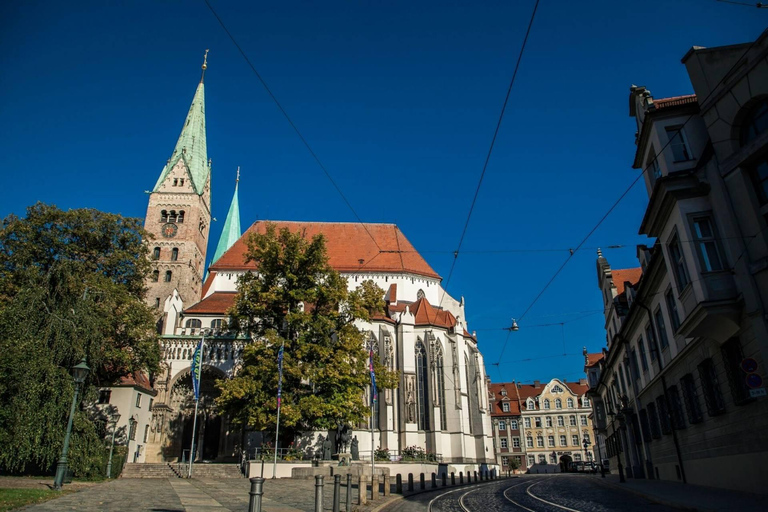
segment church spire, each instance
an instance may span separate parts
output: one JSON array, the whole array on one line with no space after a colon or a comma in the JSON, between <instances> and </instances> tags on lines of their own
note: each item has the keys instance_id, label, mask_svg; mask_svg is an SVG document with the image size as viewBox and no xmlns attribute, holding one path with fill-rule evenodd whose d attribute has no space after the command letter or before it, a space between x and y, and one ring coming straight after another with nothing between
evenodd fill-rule
<instances>
[{"instance_id":1,"label":"church spire","mask_svg":"<svg viewBox=\"0 0 768 512\"><path fill-rule=\"evenodd\" d=\"M237 173L236 184L234 193L227 216L212 262L214 263L241 237L241 233L239 209L238 188L239 184L240 169L238 166Z\"/></svg>"},{"instance_id":2,"label":"church spire","mask_svg":"<svg viewBox=\"0 0 768 512\"><path fill-rule=\"evenodd\" d=\"M195 191L198 195L202 195L210 174L210 162L207 156L207 151L205 121L204 74L207 67L207 58L208 50L206 50L202 67L202 75L190 107L187 117L171 157L166 164L153 190L157 191L163 183L171 170L182 159L188 171Z\"/></svg>"}]
</instances>

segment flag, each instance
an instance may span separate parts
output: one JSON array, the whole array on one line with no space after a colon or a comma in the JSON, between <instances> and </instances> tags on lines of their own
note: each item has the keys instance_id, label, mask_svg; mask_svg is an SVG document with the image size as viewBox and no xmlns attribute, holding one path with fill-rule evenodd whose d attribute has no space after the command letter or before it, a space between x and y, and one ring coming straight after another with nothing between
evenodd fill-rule
<instances>
[{"instance_id":1,"label":"flag","mask_svg":"<svg viewBox=\"0 0 768 512\"><path fill-rule=\"evenodd\" d=\"M199 399L200 382L202 366L202 354L204 342L204 338L202 338L194 352L191 365L191 373L195 400Z\"/></svg>"},{"instance_id":2,"label":"flag","mask_svg":"<svg viewBox=\"0 0 768 512\"><path fill-rule=\"evenodd\" d=\"M279 409L281 405L282 383L283 365L283 361L284 343L280 349L278 353L278 369L279 377L277 397L277 406Z\"/></svg>"},{"instance_id":3,"label":"flag","mask_svg":"<svg viewBox=\"0 0 768 512\"><path fill-rule=\"evenodd\" d=\"M371 379L372 393L372 406L376 403L378 398L377 389L375 379L374 367L373 362L373 351L372 348L369 352L369 367Z\"/></svg>"}]
</instances>

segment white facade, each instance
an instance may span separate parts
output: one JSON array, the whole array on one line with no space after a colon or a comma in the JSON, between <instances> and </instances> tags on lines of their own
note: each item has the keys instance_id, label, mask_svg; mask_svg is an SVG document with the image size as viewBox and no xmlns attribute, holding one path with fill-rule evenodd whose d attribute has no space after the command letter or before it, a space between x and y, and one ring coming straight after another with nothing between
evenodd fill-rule
<instances>
[{"instance_id":1,"label":"white facade","mask_svg":"<svg viewBox=\"0 0 768 512\"><path fill-rule=\"evenodd\" d=\"M118 413L120 417L116 425L116 442L128 446L126 462L146 462L146 446L149 438L152 415L152 410L156 392L139 385L122 384L113 387L100 389L100 397L98 405L108 416ZM113 424L108 422L110 435Z\"/></svg>"}]
</instances>

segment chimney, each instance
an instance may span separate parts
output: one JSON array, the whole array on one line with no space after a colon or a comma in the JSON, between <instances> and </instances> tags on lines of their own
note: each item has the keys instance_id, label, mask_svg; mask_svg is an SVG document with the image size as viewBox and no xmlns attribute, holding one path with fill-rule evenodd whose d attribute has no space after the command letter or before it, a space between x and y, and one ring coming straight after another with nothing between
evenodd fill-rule
<instances>
[{"instance_id":1,"label":"chimney","mask_svg":"<svg viewBox=\"0 0 768 512\"><path fill-rule=\"evenodd\" d=\"M580 378L579 380L579 384L582 385L587 385L587 379L585 378Z\"/></svg>"},{"instance_id":2,"label":"chimney","mask_svg":"<svg viewBox=\"0 0 768 512\"><path fill-rule=\"evenodd\" d=\"M539 389L541 386L541 384L539 380L534 380L534 388Z\"/></svg>"}]
</instances>

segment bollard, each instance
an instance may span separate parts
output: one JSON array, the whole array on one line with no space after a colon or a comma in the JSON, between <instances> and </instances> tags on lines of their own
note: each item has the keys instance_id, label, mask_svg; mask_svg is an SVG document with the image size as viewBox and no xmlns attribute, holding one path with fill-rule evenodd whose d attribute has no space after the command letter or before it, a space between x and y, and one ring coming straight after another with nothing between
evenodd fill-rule
<instances>
[{"instance_id":1,"label":"bollard","mask_svg":"<svg viewBox=\"0 0 768 512\"><path fill-rule=\"evenodd\" d=\"M414 474L410 473L408 475L408 491L412 492L414 489L413 475Z\"/></svg>"},{"instance_id":2,"label":"bollard","mask_svg":"<svg viewBox=\"0 0 768 512\"><path fill-rule=\"evenodd\" d=\"M443 472L445 473L442 473L442 485L444 488L447 484L447 473Z\"/></svg>"},{"instance_id":3,"label":"bollard","mask_svg":"<svg viewBox=\"0 0 768 512\"><path fill-rule=\"evenodd\" d=\"M251 489L249 493L250 497L249 506L248 512L261 512L262 506L263 486L265 479L260 477L254 477L250 479L251 485Z\"/></svg>"},{"instance_id":4,"label":"bollard","mask_svg":"<svg viewBox=\"0 0 768 512\"><path fill-rule=\"evenodd\" d=\"M463 485L464 481L463 483L463 472L460 472L459 475L459 481L460 485Z\"/></svg>"},{"instance_id":5,"label":"bollard","mask_svg":"<svg viewBox=\"0 0 768 512\"><path fill-rule=\"evenodd\" d=\"M378 496L379 492L379 479L377 475L373 474L371 477L371 501L375 500Z\"/></svg>"},{"instance_id":6,"label":"bollard","mask_svg":"<svg viewBox=\"0 0 768 512\"><path fill-rule=\"evenodd\" d=\"M364 475L360 475L359 479L358 492L358 504L362 505L366 504L367 500L367 480Z\"/></svg>"},{"instance_id":7,"label":"bollard","mask_svg":"<svg viewBox=\"0 0 768 512\"><path fill-rule=\"evenodd\" d=\"M431 475L431 488L436 488L437 486L436 478L436 474L433 472Z\"/></svg>"},{"instance_id":8,"label":"bollard","mask_svg":"<svg viewBox=\"0 0 768 512\"><path fill-rule=\"evenodd\" d=\"M315 509L314 507L315 512L323 512L323 483L324 475L315 475Z\"/></svg>"},{"instance_id":9,"label":"bollard","mask_svg":"<svg viewBox=\"0 0 768 512\"><path fill-rule=\"evenodd\" d=\"M402 475L398 473L396 476L396 493L402 495L403 491L402 486Z\"/></svg>"},{"instance_id":10,"label":"bollard","mask_svg":"<svg viewBox=\"0 0 768 512\"><path fill-rule=\"evenodd\" d=\"M480 479L480 481L483 481L484 473L485 472L481 470L479 475Z\"/></svg>"},{"instance_id":11,"label":"bollard","mask_svg":"<svg viewBox=\"0 0 768 512\"><path fill-rule=\"evenodd\" d=\"M451 484L453 487L456 483L455 478L455 472L451 472Z\"/></svg>"},{"instance_id":12,"label":"bollard","mask_svg":"<svg viewBox=\"0 0 768 512\"><path fill-rule=\"evenodd\" d=\"M345 507L346 512L351 512L352 509L351 504L351 493L352 485L351 474L347 474L346 493Z\"/></svg>"},{"instance_id":13,"label":"bollard","mask_svg":"<svg viewBox=\"0 0 768 512\"><path fill-rule=\"evenodd\" d=\"M474 482L477 483L478 481L478 472L476 471L474 471Z\"/></svg>"},{"instance_id":14,"label":"bollard","mask_svg":"<svg viewBox=\"0 0 768 512\"><path fill-rule=\"evenodd\" d=\"M423 490L425 489L425 477L424 473L420 473L420 489Z\"/></svg>"},{"instance_id":15,"label":"bollard","mask_svg":"<svg viewBox=\"0 0 768 512\"><path fill-rule=\"evenodd\" d=\"M334 482L333 505L333 512L340 512L340 493L341 479L341 475L337 474L334 477Z\"/></svg>"},{"instance_id":16,"label":"bollard","mask_svg":"<svg viewBox=\"0 0 768 512\"><path fill-rule=\"evenodd\" d=\"M390 487L390 476L386 474L385 473L384 477L383 493L385 497L390 495L391 490Z\"/></svg>"}]
</instances>

